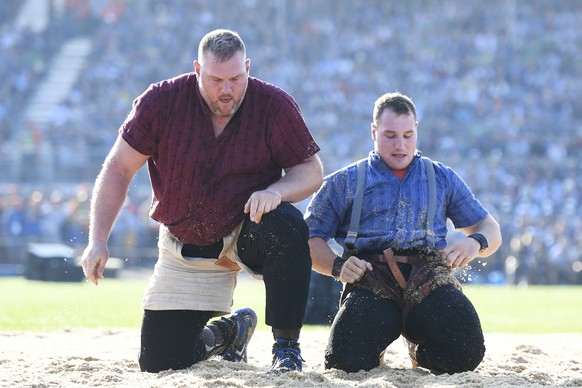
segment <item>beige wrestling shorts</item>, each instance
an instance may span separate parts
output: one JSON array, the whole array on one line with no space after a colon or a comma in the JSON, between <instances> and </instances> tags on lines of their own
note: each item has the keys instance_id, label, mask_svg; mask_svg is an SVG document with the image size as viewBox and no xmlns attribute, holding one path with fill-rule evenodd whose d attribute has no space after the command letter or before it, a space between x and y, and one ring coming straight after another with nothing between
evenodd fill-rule
<instances>
[{"instance_id":1,"label":"beige wrestling shorts","mask_svg":"<svg viewBox=\"0 0 582 388\"><path fill-rule=\"evenodd\" d=\"M237 254L236 242L242 226L242 223L223 239L224 247L218 259L183 257L181 251L184 244L171 234L167 227L160 225L158 245L159 251L158 259L142 300L143 308L149 310L185 310L214 311L216 316L230 313L233 303L233 296L239 270L244 270L257 279L262 279L261 275L254 272L243 264Z\"/></svg>"}]
</instances>

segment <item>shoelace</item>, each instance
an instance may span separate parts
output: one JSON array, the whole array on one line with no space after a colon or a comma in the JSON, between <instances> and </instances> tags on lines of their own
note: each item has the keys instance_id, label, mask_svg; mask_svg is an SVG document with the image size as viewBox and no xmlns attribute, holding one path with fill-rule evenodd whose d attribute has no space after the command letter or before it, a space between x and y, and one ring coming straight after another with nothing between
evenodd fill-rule
<instances>
[{"instance_id":1,"label":"shoelace","mask_svg":"<svg viewBox=\"0 0 582 388\"><path fill-rule=\"evenodd\" d=\"M292 370L301 371L302 367L302 362L305 362L301 355L300 349L291 347L283 347L276 350L274 354L273 369L286 370Z\"/></svg>"}]
</instances>

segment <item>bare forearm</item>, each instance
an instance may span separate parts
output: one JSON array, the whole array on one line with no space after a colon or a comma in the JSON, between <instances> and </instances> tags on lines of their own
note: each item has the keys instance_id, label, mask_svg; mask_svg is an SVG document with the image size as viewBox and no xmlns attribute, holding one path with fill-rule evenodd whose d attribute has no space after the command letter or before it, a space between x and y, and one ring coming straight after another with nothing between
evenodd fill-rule
<instances>
[{"instance_id":1,"label":"bare forearm","mask_svg":"<svg viewBox=\"0 0 582 388\"><path fill-rule=\"evenodd\" d=\"M131 181L132 177L115 171L111 166L106 164L96 181L91 201L89 240L90 243L105 243L108 239L114 223L121 209L126 198L129 185Z\"/></svg>"},{"instance_id":2,"label":"bare forearm","mask_svg":"<svg viewBox=\"0 0 582 388\"><path fill-rule=\"evenodd\" d=\"M323 171L320 160L317 156L313 156L300 164L286 170L286 174L277 182L271 185L268 189L279 193L283 202L299 202L307 198L320 188L322 181L322 177Z\"/></svg>"},{"instance_id":3,"label":"bare forearm","mask_svg":"<svg viewBox=\"0 0 582 388\"><path fill-rule=\"evenodd\" d=\"M103 274L109 255L107 244L113 225L126 198L130 182L135 174L143 165L149 157L138 152L128 145L119 135L116 141L105 161L102 169L96 181L91 200L91 206L89 236L89 243L83 253L82 262L83 270L88 279L97 285Z\"/></svg>"},{"instance_id":4,"label":"bare forearm","mask_svg":"<svg viewBox=\"0 0 582 388\"><path fill-rule=\"evenodd\" d=\"M498 250L502 242L502 238L499 224L497 222L490 214L478 223L466 228L459 229L462 231L468 236L478 233L483 235L487 240L488 246L484 251L473 254L475 249L480 248L480 243L471 238L457 240L447 246L444 250L445 255L449 255L452 251L457 250L460 252L465 252L469 257L461 264L465 265L476 257L485 258L490 256ZM466 244L470 244L473 248L469 248Z\"/></svg>"},{"instance_id":5,"label":"bare forearm","mask_svg":"<svg viewBox=\"0 0 582 388\"><path fill-rule=\"evenodd\" d=\"M309 243L312 259L312 268L316 271L324 275L333 276L340 281L348 283L354 283L360 280L368 270L372 272L373 268L370 263L360 259L355 256L351 256L346 260L337 259L338 256L323 238L316 237L309 238ZM334 266L336 267L334 274Z\"/></svg>"},{"instance_id":6,"label":"bare forearm","mask_svg":"<svg viewBox=\"0 0 582 388\"><path fill-rule=\"evenodd\" d=\"M499 224L497 222L493 217L489 215L480 224L476 232L474 233L481 233L487 238L489 247L484 251L480 253L479 257L487 257L491 255L497 251L501 245L502 241L502 238Z\"/></svg>"},{"instance_id":7,"label":"bare forearm","mask_svg":"<svg viewBox=\"0 0 582 388\"><path fill-rule=\"evenodd\" d=\"M337 255L331 248L323 238L317 237L313 237L309 239L309 243L312 260L312 269L319 273L326 275L331 276L331 274L333 263Z\"/></svg>"}]
</instances>

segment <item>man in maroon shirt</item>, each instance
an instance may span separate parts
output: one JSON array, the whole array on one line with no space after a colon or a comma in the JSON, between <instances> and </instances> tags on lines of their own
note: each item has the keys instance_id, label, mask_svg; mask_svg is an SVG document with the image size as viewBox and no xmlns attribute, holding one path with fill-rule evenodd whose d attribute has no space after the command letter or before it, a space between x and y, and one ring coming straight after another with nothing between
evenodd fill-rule
<instances>
[{"instance_id":1,"label":"man in maroon shirt","mask_svg":"<svg viewBox=\"0 0 582 388\"><path fill-rule=\"evenodd\" d=\"M134 101L133 108L125 121L96 181L92 199L89 243L83 254L82 264L86 277L97 285L102 276L108 257L107 242L114 222L127 195L129 185L136 172L147 162L153 191L150 216L160 223L159 257L143 299L144 313L141 332L140 368L144 371L157 372L162 370L187 368L199 361L216 356L233 361L246 361L246 348L256 325L256 315L251 309L243 308L228 317L209 322L211 318L230 313L237 273L242 269L264 281L266 289L266 323L272 327L274 339L272 371L301 370L302 362L298 341L306 305L311 271L307 228L300 211L291 204L305 199L318 189L322 182L322 166L316 154L320 149L312 137L293 98L275 86L249 76L250 64L243 41L237 33L227 30L214 30L201 40L193 71L152 85Z\"/></svg>"}]
</instances>

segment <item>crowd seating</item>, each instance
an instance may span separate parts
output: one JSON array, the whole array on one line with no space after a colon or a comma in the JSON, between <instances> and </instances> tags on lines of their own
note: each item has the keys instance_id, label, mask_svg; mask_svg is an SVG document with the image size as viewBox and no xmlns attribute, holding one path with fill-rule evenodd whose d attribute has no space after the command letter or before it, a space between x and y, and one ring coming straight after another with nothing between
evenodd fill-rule
<instances>
[{"instance_id":1,"label":"crowd seating","mask_svg":"<svg viewBox=\"0 0 582 388\"><path fill-rule=\"evenodd\" d=\"M52 18L49 33L25 31L12 23L13 17L2 15L0 77L7 82L0 83L0 166L9 166L0 181L5 187L0 194L2 241L10 241L10 219L20 203L27 219L35 212L33 196L41 196L48 210L53 196L69 197L68 206L77 200L77 189L92 181L133 101L150 83L192 70L199 40L206 31L221 27L237 30L244 38L251 61L251 74L286 89L297 100L322 150L321 155L327 173L366 155L372 146L369 130L374 99L384 92L398 90L410 95L419 107L419 148L423 154L453 167L500 222L504 238L503 247L490 259L472 266L471 281L534 284L582 282L582 219L576 215L582 199L582 104L582 66L579 31L582 20L582 4L574 0L548 1L430 2L423 1L391 2L377 0L305 2L301 1L149 0L134 2L119 0L64 1L66 21ZM88 35L94 47L87 66L68 97L55 111L54 120L45 128L15 120L49 65L52 45L71 35ZM126 211L139 217L118 222L130 235L151 237L150 226L137 209L147 208L147 179L140 179ZM69 168L68 193L46 180L40 187L33 184L42 180L47 163L40 150L55 150L57 170ZM139 247L141 238L119 237L121 245ZM86 224L73 224L78 229L75 240L81 243ZM16 1L12 0L4 13L17 14ZM57 217L50 211L45 211L47 217Z\"/></svg>"}]
</instances>

